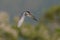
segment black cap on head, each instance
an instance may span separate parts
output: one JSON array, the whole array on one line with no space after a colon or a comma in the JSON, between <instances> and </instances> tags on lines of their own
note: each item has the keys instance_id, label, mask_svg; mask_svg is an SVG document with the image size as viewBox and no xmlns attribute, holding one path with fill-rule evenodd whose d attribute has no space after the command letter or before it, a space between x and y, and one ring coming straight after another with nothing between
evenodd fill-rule
<instances>
[{"instance_id":1,"label":"black cap on head","mask_svg":"<svg viewBox=\"0 0 60 40\"><path fill-rule=\"evenodd\" d=\"M29 11L25 11L29 13L31 12Z\"/></svg>"}]
</instances>

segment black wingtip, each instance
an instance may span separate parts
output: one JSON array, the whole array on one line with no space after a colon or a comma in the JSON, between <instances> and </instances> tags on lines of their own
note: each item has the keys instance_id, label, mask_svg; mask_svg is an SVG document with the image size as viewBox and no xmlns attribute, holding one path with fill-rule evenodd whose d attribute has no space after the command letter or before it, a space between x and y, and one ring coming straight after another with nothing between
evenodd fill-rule
<instances>
[{"instance_id":1,"label":"black wingtip","mask_svg":"<svg viewBox=\"0 0 60 40\"><path fill-rule=\"evenodd\" d=\"M32 18L36 21L39 21L35 18Z\"/></svg>"}]
</instances>

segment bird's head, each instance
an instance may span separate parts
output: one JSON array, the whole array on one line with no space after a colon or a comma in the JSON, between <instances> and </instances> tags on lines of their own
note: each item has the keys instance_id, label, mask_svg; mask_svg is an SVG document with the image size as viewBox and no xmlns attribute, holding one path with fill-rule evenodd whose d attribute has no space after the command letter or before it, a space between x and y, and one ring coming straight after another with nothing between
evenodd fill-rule
<instances>
[{"instance_id":1,"label":"bird's head","mask_svg":"<svg viewBox=\"0 0 60 40\"><path fill-rule=\"evenodd\" d=\"M25 16L27 16L31 18L36 21L38 20L32 15L30 11L25 11Z\"/></svg>"}]
</instances>

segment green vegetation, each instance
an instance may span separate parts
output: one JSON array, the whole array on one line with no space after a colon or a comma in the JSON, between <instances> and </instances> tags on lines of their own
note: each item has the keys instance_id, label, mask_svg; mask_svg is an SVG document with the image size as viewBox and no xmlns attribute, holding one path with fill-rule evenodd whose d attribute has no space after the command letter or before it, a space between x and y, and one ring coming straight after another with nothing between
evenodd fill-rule
<instances>
[{"instance_id":1,"label":"green vegetation","mask_svg":"<svg viewBox=\"0 0 60 40\"><path fill-rule=\"evenodd\" d=\"M28 25L24 23L20 28L17 28L17 22L19 19L19 17L14 18L15 25L14 23L14 25L10 25L9 22L9 17L6 12L0 12L0 40L20 40L18 39L22 40L20 39L29 40L60 40L60 6L58 7L54 7L50 8L46 13L45 11L45 14L41 19L37 25L33 27L32 25L28 24Z\"/></svg>"}]
</instances>

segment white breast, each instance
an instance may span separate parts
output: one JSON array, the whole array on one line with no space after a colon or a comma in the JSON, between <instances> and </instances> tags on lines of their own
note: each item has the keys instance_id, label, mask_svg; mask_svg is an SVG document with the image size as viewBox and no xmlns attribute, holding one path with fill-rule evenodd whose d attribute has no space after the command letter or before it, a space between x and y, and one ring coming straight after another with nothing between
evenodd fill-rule
<instances>
[{"instance_id":1,"label":"white breast","mask_svg":"<svg viewBox=\"0 0 60 40\"><path fill-rule=\"evenodd\" d=\"M25 16L24 14L21 19L18 21L18 25L16 26L21 27L22 24L24 20Z\"/></svg>"}]
</instances>

